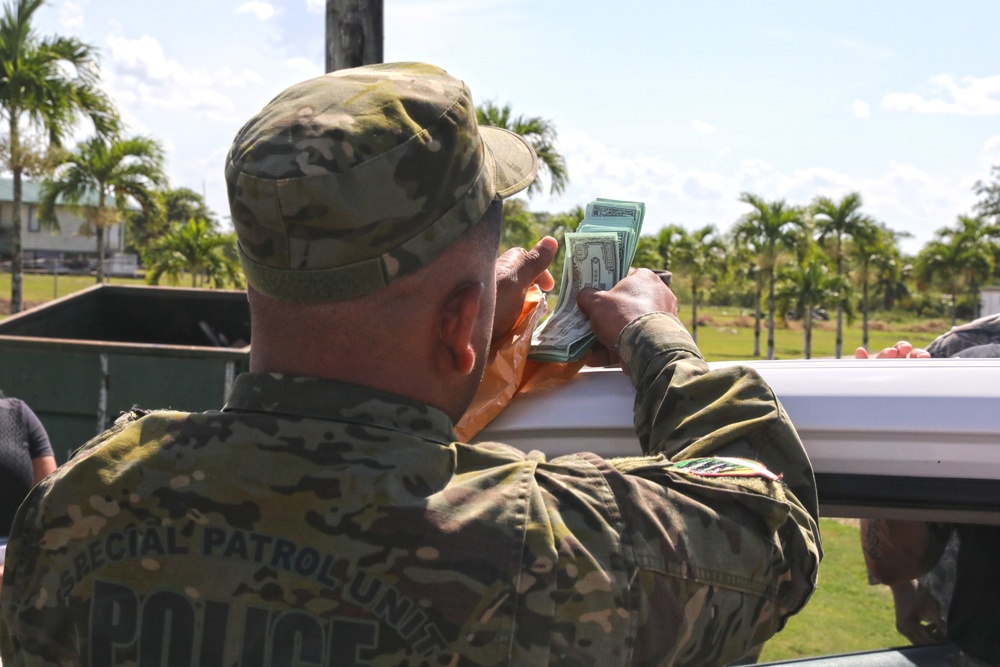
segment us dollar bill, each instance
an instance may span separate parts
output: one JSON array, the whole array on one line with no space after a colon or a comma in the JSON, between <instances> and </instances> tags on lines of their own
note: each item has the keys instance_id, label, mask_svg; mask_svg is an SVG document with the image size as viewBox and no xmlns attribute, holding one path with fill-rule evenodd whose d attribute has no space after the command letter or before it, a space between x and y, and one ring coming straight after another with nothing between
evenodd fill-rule
<instances>
[{"instance_id":1,"label":"us dollar bill","mask_svg":"<svg viewBox=\"0 0 1000 667\"><path fill-rule=\"evenodd\" d=\"M626 274L634 258L645 210L644 203L600 198L589 203L585 210L585 217L576 231L565 235L566 250L563 274L557 303L551 315L534 333L529 358L542 361L574 361L585 355L595 340L589 321L576 304L577 295L583 287L588 286L601 290L610 289Z\"/></svg>"},{"instance_id":2,"label":"us dollar bill","mask_svg":"<svg viewBox=\"0 0 1000 667\"><path fill-rule=\"evenodd\" d=\"M567 254L564 287L553 313L533 335L531 355L535 358L552 357L548 360L573 361L571 348L579 347L580 341L592 342L593 336L587 316L577 307L576 298L583 286L606 291L619 281L622 275L622 266L620 261L619 236L616 232L596 233L566 233ZM580 353L586 352L586 346Z\"/></svg>"}]
</instances>

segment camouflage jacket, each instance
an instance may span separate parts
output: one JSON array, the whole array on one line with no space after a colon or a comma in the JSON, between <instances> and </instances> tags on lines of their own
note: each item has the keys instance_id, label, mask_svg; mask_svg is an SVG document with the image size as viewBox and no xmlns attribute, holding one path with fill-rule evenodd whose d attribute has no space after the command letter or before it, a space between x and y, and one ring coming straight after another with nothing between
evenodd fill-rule
<instances>
[{"instance_id":1,"label":"camouflage jacket","mask_svg":"<svg viewBox=\"0 0 1000 667\"><path fill-rule=\"evenodd\" d=\"M0 642L5 667L48 664L319 665L709 665L726 663L777 631L813 591L820 553L813 474L799 439L773 393L752 370L735 367L710 372L683 327L668 315L641 317L624 331L620 348L636 387L636 428L648 456L607 460L585 453L551 460L500 444L457 444L449 418L432 408L400 397L314 378L251 374L240 375L224 411L204 413L155 412L122 422L87 445L34 492L18 514L3 591Z\"/></svg>"}]
</instances>

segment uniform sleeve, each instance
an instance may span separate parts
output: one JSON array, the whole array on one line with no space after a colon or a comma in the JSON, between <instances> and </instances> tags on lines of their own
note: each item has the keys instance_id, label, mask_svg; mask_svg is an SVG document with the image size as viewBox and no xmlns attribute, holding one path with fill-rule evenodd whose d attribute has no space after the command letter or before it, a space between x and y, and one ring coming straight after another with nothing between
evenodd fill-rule
<instances>
[{"instance_id":1,"label":"uniform sleeve","mask_svg":"<svg viewBox=\"0 0 1000 667\"><path fill-rule=\"evenodd\" d=\"M753 369L737 366L710 371L690 336L679 321L664 313L655 313L634 320L622 333L620 349L636 391L635 426L643 451L649 454L662 454L673 462L702 457L739 457L758 461L782 478L783 485L794 494L794 500L814 520L818 515L818 503L812 466L791 421L771 389ZM729 481L740 484L741 477L733 476Z\"/></svg>"},{"instance_id":2,"label":"uniform sleeve","mask_svg":"<svg viewBox=\"0 0 1000 667\"><path fill-rule=\"evenodd\" d=\"M26 403L21 403L22 414L26 427L29 452L32 459L48 456L54 456L50 441L46 431L37 416Z\"/></svg>"},{"instance_id":3,"label":"uniform sleeve","mask_svg":"<svg viewBox=\"0 0 1000 667\"><path fill-rule=\"evenodd\" d=\"M656 609L672 599L674 614L682 613L687 627L670 650L673 663L723 664L782 629L788 617L800 609L814 590L821 552L815 483L811 465L797 433L773 392L752 368L736 367L710 370L683 325L671 315L656 313L640 317L623 330L619 351L637 391L634 424L646 457L610 461L605 477L620 507L626 545L635 552L637 595L643 601L636 641L638 663L659 661L656 637L659 632Z\"/></svg>"}]
</instances>

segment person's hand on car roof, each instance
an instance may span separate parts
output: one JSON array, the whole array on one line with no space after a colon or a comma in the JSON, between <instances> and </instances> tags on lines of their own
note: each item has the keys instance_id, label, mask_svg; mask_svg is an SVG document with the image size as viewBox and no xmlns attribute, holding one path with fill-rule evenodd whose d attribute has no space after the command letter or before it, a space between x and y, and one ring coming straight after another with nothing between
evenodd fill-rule
<instances>
[{"instance_id":1,"label":"person's hand on car roof","mask_svg":"<svg viewBox=\"0 0 1000 667\"><path fill-rule=\"evenodd\" d=\"M883 349L873 356L863 347L857 347L855 354L855 358L860 359L874 358L878 359L911 358L930 358L931 355L925 350L921 348L915 348L907 341L900 341L891 347Z\"/></svg>"}]
</instances>

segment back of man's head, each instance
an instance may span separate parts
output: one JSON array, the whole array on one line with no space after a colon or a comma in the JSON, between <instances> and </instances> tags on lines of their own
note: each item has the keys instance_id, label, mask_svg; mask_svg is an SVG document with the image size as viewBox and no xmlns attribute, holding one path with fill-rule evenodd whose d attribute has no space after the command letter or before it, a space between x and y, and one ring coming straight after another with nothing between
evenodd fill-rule
<instances>
[{"instance_id":1,"label":"back of man's head","mask_svg":"<svg viewBox=\"0 0 1000 667\"><path fill-rule=\"evenodd\" d=\"M315 375L370 386L419 399L457 415L462 408L462 397L477 384L493 318L493 269L501 209L499 200L527 188L537 172L537 157L522 137L498 128L478 126L470 92L464 83L431 65L402 62L344 70L299 83L279 94L239 131L227 158L226 173L232 217L251 298L252 370ZM470 329L456 323L474 318Z\"/></svg>"},{"instance_id":2,"label":"back of man's head","mask_svg":"<svg viewBox=\"0 0 1000 667\"><path fill-rule=\"evenodd\" d=\"M470 90L438 67L415 63L399 63L344 70L299 83L279 94L239 131L226 160L226 175L232 218L239 242L239 254L249 285L262 294L283 302L312 303L351 299L377 291L429 264L479 221L491 202L523 190L535 176L537 165L533 150L521 137L495 127L478 128Z\"/></svg>"}]
</instances>

